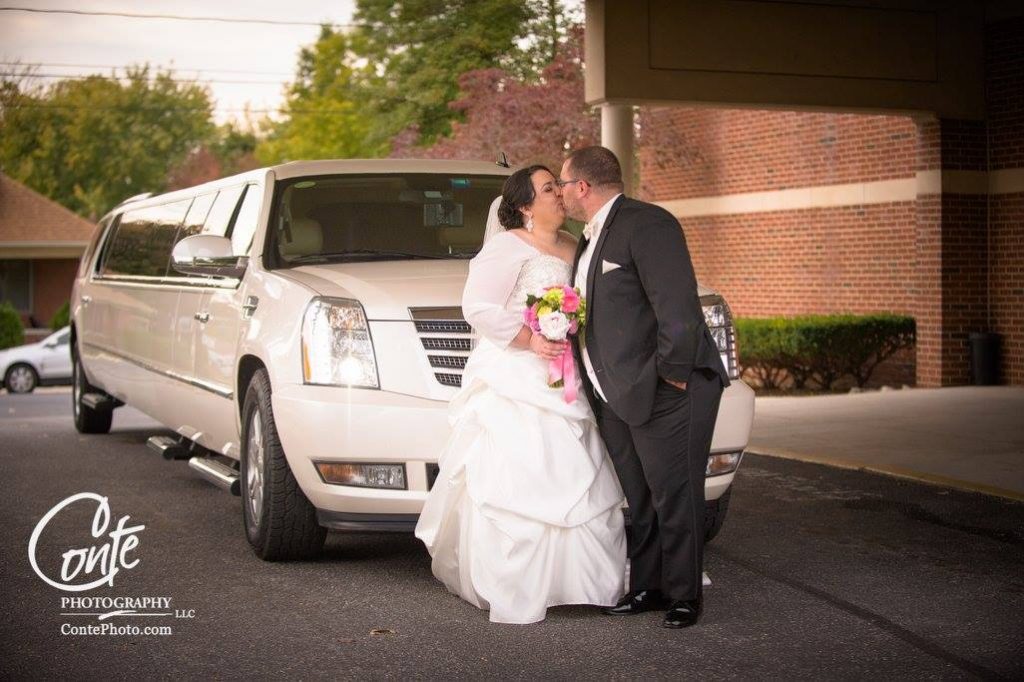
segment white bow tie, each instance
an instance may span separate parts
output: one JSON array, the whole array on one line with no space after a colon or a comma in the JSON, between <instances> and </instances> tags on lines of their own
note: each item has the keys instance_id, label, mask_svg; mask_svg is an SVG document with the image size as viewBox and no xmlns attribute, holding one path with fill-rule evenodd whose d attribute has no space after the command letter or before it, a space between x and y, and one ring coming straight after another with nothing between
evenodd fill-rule
<instances>
[{"instance_id":1,"label":"white bow tie","mask_svg":"<svg viewBox=\"0 0 1024 682\"><path fill-rule=\"evenodd\" d=\"M596 228L595 221L587 222L582 232L583 237L589 241L593 239L595 228Z\"/></svg>"}]
</instances>

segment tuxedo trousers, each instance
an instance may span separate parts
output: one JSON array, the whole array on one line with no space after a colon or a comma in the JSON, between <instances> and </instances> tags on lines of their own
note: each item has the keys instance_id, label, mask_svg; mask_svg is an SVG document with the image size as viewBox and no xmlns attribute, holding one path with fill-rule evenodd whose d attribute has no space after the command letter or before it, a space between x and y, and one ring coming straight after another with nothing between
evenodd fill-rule
<instances>
[{"instance_id":1,"label":"tuxedo trousers","mask_svg":"<svg viewBox=\"0 0 1024 682\"><path fill-rule=\"evenodd\" d=\"M692 371L685 391L659 379L651 418L639 427L626 424L600 397L596 402L597 421L628 503L631 522L628 534L629 590L659 589L671 600L701 599L702 589L705 501L705 472L723 387L721 379L712 371L701 368Z\"/></svg>"}]
</instances>

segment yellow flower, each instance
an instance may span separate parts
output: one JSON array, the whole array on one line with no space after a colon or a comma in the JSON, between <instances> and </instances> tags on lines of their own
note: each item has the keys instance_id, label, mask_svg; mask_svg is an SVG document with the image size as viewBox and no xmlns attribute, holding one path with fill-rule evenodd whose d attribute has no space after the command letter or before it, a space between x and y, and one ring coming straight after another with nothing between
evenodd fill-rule
<instances>
[{"instance_id":1,"label":"yellow flower","mask_svg":"<svg viewBox=\"0 0 1024 682\"><path fill-rule=\"evenodd\" d=\"M537 311L538 318L542 317L553 312L553 308L549 306L541 306Z\"/></svg>"},{"instance_id":2,"label":"yellow flower","mask_svg":"<svg viewBox=\"0 0 1024 682\"><path fill-rule=\"evenodd\" d=\"M564 299L564 293L562 289L558 288L559 289L552 289L545 293L543 300L553 306L560 306Z\"/></svg>"}]
</instances>

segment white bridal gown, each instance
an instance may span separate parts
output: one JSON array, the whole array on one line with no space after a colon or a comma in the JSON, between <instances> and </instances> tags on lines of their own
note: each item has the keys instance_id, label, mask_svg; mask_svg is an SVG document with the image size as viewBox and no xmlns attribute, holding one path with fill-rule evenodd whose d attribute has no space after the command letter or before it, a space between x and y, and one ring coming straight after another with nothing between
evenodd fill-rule
<instances>
[{"instance_id":1,"label":"white bridal gown","mask_svg":"<svg viewBox=\"0 0 1024 682\"><path fill-rule=\"evenodd\" d=\"M543 620L548 606L567 604L613 605L622 596L626 566L624 524L620 506L624 497L581 386L573 404L565 404L562 389L547 387L546 362L532 352L508 346L521 328L527 293L569 281L570 266L557 257L542 254L512 232L500 232L489 239L471 265L463 300L464 314L480 338L465 367L462 387L449 406L451 436L439 460L440 473L424 505L415 533L431 552L433 573L450 591L482 609L489 609L491 622L528 623Z\"/></svg>"}]
</instances>

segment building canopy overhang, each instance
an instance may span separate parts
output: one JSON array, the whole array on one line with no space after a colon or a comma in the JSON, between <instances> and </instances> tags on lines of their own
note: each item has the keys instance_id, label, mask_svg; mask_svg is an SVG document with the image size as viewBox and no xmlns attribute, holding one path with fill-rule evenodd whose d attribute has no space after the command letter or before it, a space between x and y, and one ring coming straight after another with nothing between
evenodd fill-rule
<instances>
[{"instance_id":1,"label":"building canopy overhang","mask_svg":"<svg viewBox=\"0 0 1024 682\"><path fill-rule=\"evenodd\" d=\"M948 0L802 0L798 2L751 0L586 0L585 98L592 105L678 104L696 106L772 108L873 113L930 113L942 118L983 119L985 114L983 42L986 3Z\"/></svg>"}]
</instances>

